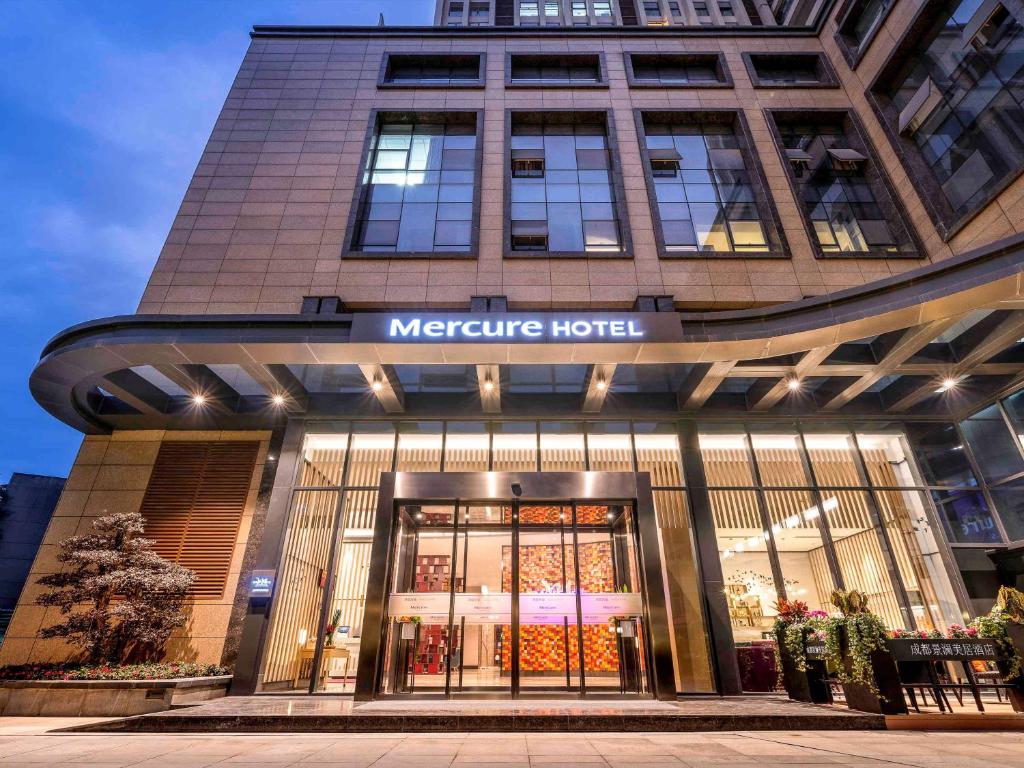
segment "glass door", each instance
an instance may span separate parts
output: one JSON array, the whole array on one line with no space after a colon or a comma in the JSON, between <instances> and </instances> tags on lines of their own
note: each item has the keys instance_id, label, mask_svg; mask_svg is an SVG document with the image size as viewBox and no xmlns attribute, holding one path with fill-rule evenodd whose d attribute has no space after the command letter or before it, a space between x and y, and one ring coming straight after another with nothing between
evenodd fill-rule
<instances>
[{"instance_id":1,"label":"glass door","mask_svg":"<svg viewBox=\"0 0 1024 768\"><path fill-rule=\"evenodd\" d=\"M573 539L572 506L560 504L515 504L513 515L517 522L516 553L511 579L515 584L515 597L518 610L514 640L516 653L509 655L518 692L560 692L581 691L581 652L576 559Z\"/></svg>"},{"instance_id":2,"label":"glass door","mask_svg":"<svg viewBox=\"0 0 1024 768\"><path fill-rule=\"evenodd\" d=\"M517 500L504 503L400 503L392 553L392 573L385 635L382 693L459 696L476 694L521 695L649 694L645 623L633 505L629 503L521 503Z\"/></svg>"},{"instance_id":3,"label":"glass door","mask_svg":"<svg viewBox=\"0 0 1024 768\"><path fill-rule=\"evenodd\" d=\"M452 651L449 690L451 695L479 693L512 693L512 678L509 663L512 628L512 605L510 592L513 551L513 538L510 506L498 503L460 506L460 523L456 535L456 577L452 619Z\"/></svg>"}]
</instances>

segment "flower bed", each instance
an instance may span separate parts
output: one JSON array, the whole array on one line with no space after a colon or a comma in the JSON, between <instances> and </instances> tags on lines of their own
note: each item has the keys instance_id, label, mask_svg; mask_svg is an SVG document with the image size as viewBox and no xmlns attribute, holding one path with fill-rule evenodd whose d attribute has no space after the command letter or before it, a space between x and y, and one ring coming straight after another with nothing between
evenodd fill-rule
<instances>
[{"instance_id":1,"label":"flower bed","mask_svg":"<svg viewBox=\"0 0 1024 768\"><path fill-rule=\"evenodd\" d=\"M0 668L0 716L128 716L162 711L225 696L231 677L225 669L216 665L188 663L162 663L157 664L107 665L59 664L27 664Z\"/></svg>"},{"instance_id":2,"label":"flower bed","mask_svg":"<svg viewBox=\"0 0 1024 768\"><path fill-rule=\"evenodd\" d=\"M211 664L187 663L152 663L117 665L49 664L29 664L0 667L0 681L61 680L167 680L187 678L224 676L230 673L226 668Z\"/></svg>"}]
</instances>

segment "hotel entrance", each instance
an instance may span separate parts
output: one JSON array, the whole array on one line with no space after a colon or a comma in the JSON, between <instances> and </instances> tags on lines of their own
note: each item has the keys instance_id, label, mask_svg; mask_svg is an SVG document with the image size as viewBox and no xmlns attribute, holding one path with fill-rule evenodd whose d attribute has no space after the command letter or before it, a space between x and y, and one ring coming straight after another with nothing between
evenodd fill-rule
<instances>
[{"instance_id":1,"label":"hotel entrance","mask_svg":"<svg viewBox=\"0 0 1024 768\"><path fill-rule=\"evenodd\" d=\"M394 498L389 525L378 516L377 526L391 531L374 555L369 582L373 591L375 569L381 572L380 616L371 610L375 597L369 593L359 659L376 659L374 666L360 664L357 697L386 696L613 696L653 696L652 641L636 498L608 498L528 500L525 496L477 501ZM520 482L503 483L505 473L458 474L460 478L486 479L488 484L521 489ZM621 473L544 473L545 484L558 487L552 476L617 475ZM400 482L422 483L424 475L400 474Z\"/></svg>"}]
</instances>

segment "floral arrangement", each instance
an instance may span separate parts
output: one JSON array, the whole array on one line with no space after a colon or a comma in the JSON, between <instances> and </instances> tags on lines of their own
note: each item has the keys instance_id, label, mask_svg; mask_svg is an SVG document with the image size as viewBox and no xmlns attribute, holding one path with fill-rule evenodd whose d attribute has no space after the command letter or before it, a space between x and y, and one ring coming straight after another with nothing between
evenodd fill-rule
<instances>
[{"instance_id":1,"label":"floral arrangement","mask_svg":"<svg viewBox=\"0 0 1024 768\"><path fill-rule=\"evenodd\" d=\"M341 609L337 608L334 612L330 621L326 628L326 640L325 645L328 647L333 647L334 640L334 636L341 618Z\"/></svg>"},{"instance_id":2,"label":"floral arrangement","mask_svg":"<svg viewBox=\"0 0 1024 768\"><path fill-rule=\"evenodd\" d=\"M939 630L916 630L896 629L891 631L890 636L894 639L919 639L932 640L955 639L973 639L981 636L977 627L972 625L965 627L953 623L945 634Z\"/></svg>"},{"instance_id":3,"label":"floral arrangement","mask_svg":"<svg viewBox=\"0 0 1024 768\"><path fill-rule=\"evenodd\" d=\"M230 673L228 669L217 665L186 662L187 663L149 663L118 665L102 664L93 665L68 663L58 664L25 664L0 667L0 680L161 680L225 675Z\"/></svg>"},{"instance_id":4,"label":"floral arrangement","mask_svg":"<svg viewBox=\"0 0 1024 768\"><path fill-rule=\"evenodd\" d=\"M996 604L987 615L977 617L971 624L971 628L975 629L979 636L993 641L997 647L1000 655L1007 665L1007 670L1003 676L1006 681L1020 678L1024 672L1024 662L1019 651L1024 649L1017 649L1011 639L1007 630L1007 624L1024 624L1024 593L1010 587L1004 586L1000 588Z\"/></svg>"},{"instance_id":5,"label":"floral arrangement","mask_svg":"<svg viewBox=\"0 0 1024 768\"><path fill-rule=\"evenodd\" d=\"M823 621L828 616L822 611L810 611L806 603L799 600L788 600L780 598L773 606L777 614L773 629L776 642L776 666L782 686L783 668L780 649L784 648L792 659L797 670L806 671L806 640L811 637L821 641L824 628Z\"/></svg>"},{"instance_id":6,"label":"floral arrangement","mask_svg":"<svg viewBox=\"0 0 1024 768\"><path fill-rule=\"evenodd\" d=\"M871 655L874 651L885 649L888 631L881 619L870 612L867 607L868 598L865 594L856 590L834 590L830 599L842 615L826 619L826 659L837 669L838 677L841 683L862 685L877 696L878 690L874 677ZM840 639L844 633L851 664L848 672L844 666Z\"/></svg>"}]
</instances>

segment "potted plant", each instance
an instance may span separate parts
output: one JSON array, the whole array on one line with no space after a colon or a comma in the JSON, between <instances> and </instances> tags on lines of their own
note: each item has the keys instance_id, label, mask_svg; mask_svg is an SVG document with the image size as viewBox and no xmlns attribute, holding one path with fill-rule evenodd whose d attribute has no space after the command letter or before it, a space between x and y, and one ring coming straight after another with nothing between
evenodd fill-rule
<instances>
[{"instance_id":1,"label":"potted plant","mask_svg":"<svg viewBox=\"0 0 1024 768\"><path fill-rule=\"evenodd\" d=\"M840 616L828 618L826 639L827 657L835 666L849 708L879 714L908 714L903 697L896 663L887 646L888 632L883 622L868 610L866 595L856 590L834 590L831 597L832 602L840 612Z\"/></svg>"},{"instance_id":2,"label":"potted plant","mask_svg":"<svg viewBox=\"0 0 1024 768\"><path fill-rule=\"evenodd\" d=\"M777 613L772 632L775 638L776 662L780 682L791 699L819 703L832 703L831 691L828 682L826 665L823 659L810 660L807 656L807 639L817 636L821 621L826 615L819 611L811 612L803 601L779 599L774 607Z\"/></svg>"},{"instance_id":3,"label":"potted plant","mask_svg":"<svg viewBox=\"0 0 1024 768\"><path fill-rule=\"evenodd\" d=\"M977 618L971 624L981 637L991 640L995 643L999 658L996 663L1003 681L1013 686L1008 691L1010 701L1014 711L1024 712L1024 658L1021 654L1024 649L1024 593L1012 587L1002 586L999 591L996 604L988 614Z\"/></svg>"}]
</instances>

